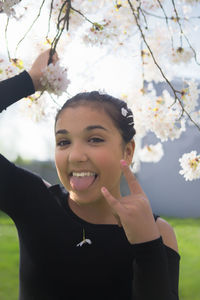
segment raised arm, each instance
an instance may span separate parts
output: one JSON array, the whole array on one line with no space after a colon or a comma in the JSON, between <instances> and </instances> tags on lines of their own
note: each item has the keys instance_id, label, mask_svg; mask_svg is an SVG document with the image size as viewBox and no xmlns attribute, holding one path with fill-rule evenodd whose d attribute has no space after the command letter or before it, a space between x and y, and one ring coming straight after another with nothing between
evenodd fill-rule
<instances>
[{"instance_id":1,"label":"raised arm","mask_svg":"<svg viewBox=\"0 0 200 300\"><path fill-rule=\"evenodd\" d=\"M50 50L46 50L37 57L29 71L25 71L16 76L13 77L0 82L0 112L7 108L9 106L21 99L21 98L26 97L32 94L36 91L42 90L42 86L40 83L40 78L42 75L42 71L48 63L49 55ZM56 52L52 58L52 62L55 63L58 59Z\"/></svg>"},{"instance_id":2,"label":"raised arm","mask_svg":"<svg viewBox=\"0 0 200 300\"><path fill-rule=\"evenodd\" d=\"M44 69L48 62L49 56L49 49L39 55L34 62L29 72L25 71L16 76L0 82L0 111L5 109L12 104L16 102L22 98L32 94L37 90L41 90L43 88L40 84L40 78L42 74L42 70ZM9 161L2 155L0 153L0 209L7 213L7 214L12 215L15 208L14 206L17 201L15 201L18 196L20 199L21 192L25 186L29 186L29 182L40 181L42 180L36 175L29 172L19 168ZM57 54L54 54L53 59L54 64L58 59ZM50 185L46 182L44 182L46 186ZM13 146L11 140L11 147Z\"/></svg>"}]
</instances>

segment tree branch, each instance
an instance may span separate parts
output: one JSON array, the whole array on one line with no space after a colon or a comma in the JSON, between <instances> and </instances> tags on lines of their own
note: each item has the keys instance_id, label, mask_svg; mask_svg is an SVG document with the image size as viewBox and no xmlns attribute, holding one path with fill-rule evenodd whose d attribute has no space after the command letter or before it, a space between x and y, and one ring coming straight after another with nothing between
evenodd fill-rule
<instances>
[{"instance_id":1,"label":"tree branch","mask_svg":"<svg viewBox=\"0 0 200 300\"><path fill-rule=\"evenodd\" d=\"M172 0L172 3L176 17L178 25L179 25L181 36L180 34L181 40L181 48L182 46L182 35L185 38L188 44L194 55L195 61L199 66L200 64L197 60L197 56L196 52L192 46L189 40L183 31L182 26L180 22L180 18L179 18L177 10L175 4L174 0Z\"/></svg>"},{"instance_id":2,"label":"tree branch","mask_svg":"<svg viewBox=\"0 0 200 300\"><path fill-rule=\"evenodd\" d=\"M15 51L15 57L19 46L24 39L25 39L27 35L31 30L34 25L40 16L42 8L46 0L42 0L42 3L39 9L38 15L36 17L29 28L28 29L24 35L20 40L17 45Z\"/></svg>"},{"instance_id":3,"label":"tree branch","mask_svg":"<svg viewBox=\"0 0 200 300\"><path fill-rule=\"evenodd\" d=\"M141 27L138 20L138 16L136 14L133 6L130 0L128 0L129 5L132 11L133 15L135 19L136 24L140 32L142 38L145 44L148 49L155 64L159 70L162 76L165 80L171 89L174 95L175 101L175 102L178 101L180 105L182 110L182 114L185 113L193 124L200 130L200 126L192 119L190 115L185 109L180 99L177 95L178 93L182 93L181 92L176 90L168 79L165 75L162 69L158 63L148 43Z\"/></svg>"},{"instance_id":4,"label":"tree branch","mask_svg":"<svg viewBox=\"0 0 200 300\"><path fill-rule=\"evenodd\" d=\"M11 59L8 43L8 39L7 35L8 31L8 27L10 18L8 16L7 19L5 30L5 37L6 45L7 53L9 61L11 60Z\"/></svg>"}]
</instances>

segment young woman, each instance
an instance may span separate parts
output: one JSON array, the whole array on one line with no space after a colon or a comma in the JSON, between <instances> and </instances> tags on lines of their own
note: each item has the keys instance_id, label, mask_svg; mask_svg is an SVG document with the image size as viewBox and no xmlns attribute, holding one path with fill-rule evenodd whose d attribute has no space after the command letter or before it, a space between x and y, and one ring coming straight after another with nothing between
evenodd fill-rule
<instances>
[{"instance_id":1,"label":"young woman","mask_svg":"<svg viewBox=\"0 0 200 300\"><path fill-rule=\"evenodd\" d=\"M40 177L14 165L1 155L0 160L0 209L9 215L14 221L18 231L20 246L20 279L19 300L62 300L70 299L77 300L83 298L89 299L120 300L178 300L179 255L174 231L168 223L159 217L153 214L147 197L129 168L134 152L134 142L133 138L135 133L132 113L124 101L96 92L79 94L67 101L57 115L55 125L55 136L56 140L55 161L58 175L63 186L57 185L48 187ZM0 83L1 98L0 109L4 109L22 97L26 96L41 88L39 80L42 67L48 62L48 51L38 57L28 75L26 71L15 77ZM123 171L130 189L130 195L122 198L120 194L120 178Z\"/></svg>"}]
</instances>

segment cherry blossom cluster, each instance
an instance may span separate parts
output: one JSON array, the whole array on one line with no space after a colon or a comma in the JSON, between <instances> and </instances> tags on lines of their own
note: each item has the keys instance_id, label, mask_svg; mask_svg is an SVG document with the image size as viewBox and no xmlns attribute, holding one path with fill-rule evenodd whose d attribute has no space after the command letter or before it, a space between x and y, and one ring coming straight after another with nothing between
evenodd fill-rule
<instances>
[{"instance_id":1,"label":"cherry blossom cluster","mask_svg":"<svg viewBox=\"0 0 200 300\"><path fill-rule=\"evenodd\" d=\"M43 71L43 75L40 80L42 85L47 92L52 93L58 96L62 95L63 92L66 92L68 86L70 82L68 78L68 73L66 68L60 65L60 61L57 61L56 64L49 64Z\"/></svg>"},{"instance_id":2,"label":"cherry blossom cluster","mask_svg":"<svg viewBox=\"0 0 200 300\"><path fill-rule=\"evenodd\" d=\"M170 58L172 63L174 63L179 64L185 62L183 63L188 63L194 55L191 50L192 49L185 49L181 47L178 48L172 51L171 57Z\"/></svg>"},{"instance_id":3,"label":"cherry blossom cluster","mask_svg":"<svg viewBox=\"0 0 200 300\"><path fill-rule=\"evenodd\" d=\"M197 83L193 81L188 81L187 83L186 81L187 87L183 89L182 89L181 93L182 93L181 99L185 109L188 113L190 113L194 111L198 105L198 100L200 92L200 90L198 87Z\"/></svg>"},{"instance_id":4,"label":"cherry blossom cluster","mask_svg":"<svg viewBox=\"0 0 200 300\"><path fill-rule=\"evenodd\" d=\"M84 34L83 39L83 40L86 44L95 45L99 45L97 46L108 44L106 43L111 42L116 39L117 39L118 35L118 29L117 25L113 22L112 24L110 20L108 20L104 19L101 23L102 24L95 23L97 24L92 25L92 27L88 29L88 31Z\"/></svg>"},{"instance_id":5,"label":"cherry blossom cluster","mask_svg":"<svg viewBox=\"0 0 200 300\"><path fill-rule=\"evenodd\" d=\"M15 11L13 7L14 6L20 2L22 0L8 0L4 1L0 1L0 11L4 12L6 15L10 17L10 16L14 16L15 15Z\"/></svg>"},{"instance_id":6,"label":"cherry blossom cluster","mask_svg":"<svg viewBox=\"0 0 200 300\"><path fill-rule=\"evenodd\" d=\"M152 162L156 163L160 161L164 154L163 147L161 143L158 143L154 145L150 144L151 145L146 145L141 149L139 151L139 155L140 161L145 162Z\"/></svg>"},{"instance_id":7,"label":"cherry blossom cluster","mask_svg":"<svg viewBox=\"0 0 200 300\"><path fill-rule=\"evenodd\" d=\"M156 96L153 90L152 91L144 95L138 100L139 104L135 101L132 107L135 119L135 123L136 131L142 135L140 136L144 136L150 131L155 133L155 134L162 142L170 140L178 139L185 130L185 118L180 119L181 111L181 106L176 102L173 106L174 100L167 90L164 90L161 96Z\"/></svg>"},{"instance_id":8,"label":"cherry blossom cluster","mask_svg":"<svg viewBox=\"0 0 200 300\"><path fill-rule=\"evenodd\" d=\"M200 178L200 154L198 155L197 156L197 151L192 151L189 153L185 153L179 160L181 167L182 168L179 173L184 176L185 180L188 181L188 180L191 181Z\"/></svg>"},{"instance_id":9,"label":"cherry blossom cluster","mask_svg":"<svg viewBox=\"0 0 200 300\"><path fill-rule=\"evenodd\" d=\"M0 58L0 80L4 80L8 78L12 77L20 73L23 69L23 61L19 59L11 59L10 61L6 59L2 58Z\"/></svg>"},{"instance_id":10,"label":"cherry blossom cluster","mask_svg":"<svg viewBox=\"0 0 200 300\"><path fill-rule=\"evenodd\" d=\"M45 121L49 119L54 115L55 115L57 107L51 101L49 104L49 100L48 97L44 95L41 98L41 94L40 92L36 92L36 93L28 97L23 99L24 100L20 102L20 109L22 114L33 121L34 122L39 123L37 122Z\"/></svg>"}]
</instances>

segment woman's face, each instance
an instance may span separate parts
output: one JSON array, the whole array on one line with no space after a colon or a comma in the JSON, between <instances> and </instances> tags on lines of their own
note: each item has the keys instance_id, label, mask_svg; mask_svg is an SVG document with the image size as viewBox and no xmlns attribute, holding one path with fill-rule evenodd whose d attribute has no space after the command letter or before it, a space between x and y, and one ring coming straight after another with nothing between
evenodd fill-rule
<instances>
[{"instance_id":1,"label":"woman's face","mask_svg":"<svg viewBox=\"0 0 200 300\"><path fill-rule=\"evenodd\" d=\"M56 138L55 161L58 175L62 183L70 195L71 199L81 204L91 203L103 199L100 189L104 186L116 197L120 197L120 178L121 174L120 163L121 158L126 159L126 156L129 155L131 146L123 146L122 137L110 118L102 108L94 108L86 104L71 108L67 108L62 111L56 123Z\"/></svg>"}]
</instances>

